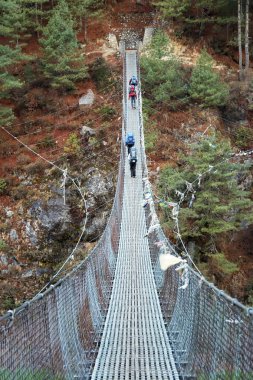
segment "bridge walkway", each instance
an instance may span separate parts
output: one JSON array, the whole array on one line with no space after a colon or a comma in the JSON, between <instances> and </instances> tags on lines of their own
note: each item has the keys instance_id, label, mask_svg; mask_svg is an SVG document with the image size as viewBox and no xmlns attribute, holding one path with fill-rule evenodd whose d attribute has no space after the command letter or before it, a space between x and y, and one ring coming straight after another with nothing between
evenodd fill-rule
<instances>
[{"instance_id":1,"label":"bridge walkway","mask_svg":"<svg viewBox=\"0 0 253 380\"><path fill-rule=\"evenodd\" d=\"M142 207L143 194L142 174L140 156L137 165L136 178L131 178L128 160L126 154L125 165L125 176L122 217L118 257L111 299L98 354L92 376L92 380L124 380L166 380L179 379L161 312L156 288L152 271L148 241L145 235L147 231L143 206ZM135 135L137 152L140 152L140 136L139 115L140 109L131 110L130 101L127 101L126 114L126 133L132 131ZM126 82L133 75L137 75L137 52L129 49L126 53ZM126 91L129 86L125 85Z\"/></svg>"}]
</instances>

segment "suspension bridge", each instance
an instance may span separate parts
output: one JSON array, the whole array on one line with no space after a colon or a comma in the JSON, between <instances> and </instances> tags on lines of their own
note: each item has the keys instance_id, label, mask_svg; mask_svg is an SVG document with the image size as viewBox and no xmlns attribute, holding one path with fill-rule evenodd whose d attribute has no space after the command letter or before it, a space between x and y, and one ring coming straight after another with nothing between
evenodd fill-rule
<instances>
[{"instance_id":1,"label":"suspension bridge","mask_svg":"<svg viewBox=\"0 0 253 380\"><path fill-rule=\"evenodd\" d=\"M56 379L63 380L79 379L144 380L186 379L207 380L253 379L253 310L244 306L209 283L189 266L187 270L187 284L172 265L166 272L161 270L159 261L160 251L176 254L170 243L164 235L156 216L149 183L144 145L141 92L139 93L137 110L132 110L127 98L127 82L132 75L139 76L138 49L123 51L123 117L121 151L116 192L111 214L104 232L97 245L86 259L65 277L14 311L10 311L0 319L0 380ZM136 178L131 178L124 140L124 136L129 130L135 134L138 157ZM148 200L143 208L143 199Z\"/></svg>"}]
</instances>

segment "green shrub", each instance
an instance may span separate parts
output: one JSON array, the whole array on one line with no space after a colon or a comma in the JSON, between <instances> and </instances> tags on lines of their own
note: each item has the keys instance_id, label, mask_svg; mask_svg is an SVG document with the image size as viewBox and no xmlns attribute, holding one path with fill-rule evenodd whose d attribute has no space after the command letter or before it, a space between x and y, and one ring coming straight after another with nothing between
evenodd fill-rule
<instances>
[{"instance_id":1,"label":"green shrub","mask_svg":"<svg viewBox=\"0 0 253 380\"><path fill-rule=\"evenodd\" d=\"M240 147L240 148L244 148L248 147L252 145L253 137L253 130L249 128L245 127L239 127L236 131L236 145Z\"/></svg>"},{"instance_id":2,"label":"green shrub","mask_svg":"<svg viewBox=\"0 0 253 380\"><path fill-rule=\"evenodd\" d=\"M142 107L143 115L143 119L145 123L146 121L145 117L146 118L148 119L149 116L153 115L155 110L151 107L153 107L153 101L150 99L145 98L147 97L143 97Z\"/></svg>"},{"instance_id":3,"label":"green shrub","mask_svg":"<svg viewBox=\"0 0 253 380\"><path fill-rule=\"evenodd\" d=\"M4 126L11 125L15 119L14 113L13 113L12 109L1 105L0 108L0 117L1 125Z\"/></svg>"},{"instance_id":4,"label":"green shrub","mask_svg":"<svg viewBox=\"0 0 253 380\"><path fill-rule=\"evenodd\" d=\"M116 114L116 110L113 108L109 106L104 106L99 109L99 114L102 116L103 120L107 121L114 117Z\"/></svg>"},{"instance_id":5,"label":"green shrub","mask_svg":"<svg viewBox=\"0 0 253 380\"><path fill-rule=\"evenodd\" d=\"M55 146L56 144L55 140L53 136L49 135L50 136L46 136L38 145L41 147L46 148L50 148Z\"/></svg>"},{"instance_id":6,"label":"green shrub","mask_svg":"<svg viewBox=\"0 0 253 380\"><path fill-rule=\"evenodd\" d=\"M6 192L7 188L7 183L5 179L1 178L0 179L0 194L4 194Z\"/></svg>"},{"instance_id":7,"label":"green shrub","mask_svg":"<svg viewBox=\"0 0 253 380\"><path fill-rule=\"evenodd\" d=\"M64 152L67 153L73 154L77 154L81 151L80 140L77 135L76 133L71 133L68 138L65 144L64 148Z\"/></svg>"},{"instance_id":8,"label":"green shrub","mask_svg":"<svg viewBox=\"0 0 253 380\"><path fill-rule=\"evenodd\" d=\"M15 201L25 199L27 198L27 186L23 185L20 184L20 185L12 187L11 192L11 196ZM34 169L35 168L31 169L34 170Z\"/></svg>"},{"instance_id":9,"label":"green shrub","mask_svg":"<svg viewBox=\"0 0 253 380\"><path fill-rule=\"evenodd\" d=\"M103 89L106 90L106 87L112 83L112 75L111 70L104 58L100 57L96 59L91 68L91 76L94 81L99 89Z\"/></svg>"},{"instance_id":10,"label":"green shrub","mask_svg":"<svg viewBox=\"0 0 253 380\"><path fill-rule=\"evenodd\" d=\"M190 81L190 86L189 91L192 98L200 103L204 107L220 106L224 106L227 102L229 93L228 86L224 83L222 83L218 74L212 68L213 64L213 60L211 56L204 50L201 54L193 71Z\"/></svg>"},{"instance_id":11,"label":"green shrub","mask_svg":"<svg viewBox=\"0 0 253 380\"><path fill-rule=\"evenodd\" d=\"M145 144L145 151L149 153L155 150L156 144L158 140L159 137L159 133L157 129L156 128L156 123L152 122L154 121L149 120L148 115L145 113L143 113L144 126Z\"/></svg>"},{"instance_id":12,"label":"green shrub","mask_svg":"<svg viewBox=\"0 0 253 380\"><path fill-rule=\"evenodd\" d=\"M0 379L3 380L11 380L9 379L21 380L25 379L26 380L64 380L64 377L60 375L54 375L50 374L48 370L31 370L23 368L18 369L14 372L3 368L0 368Z\"/></svg>"},{"instance_id":13,"label":"green shrub","mask_svg":"<svg viewBox=\"0 0 253 380\"><path fill-rule=\"evenodd\" d=\"M7 297L6 295L6 299L5 297L2 303L2 308L5 310L10 310L14 309L16 304L15 305L15 300L13 296L8 295ZM0 373L1 375L1 370Z\"/></svg>"},{"instance_id":14,"label":"green shrub","mask_svg":"<svg viewBox=\"0 0 253 380\"><path fill-rule=\"evenodd\" d=\"M26 167L26 171L29 175L33 175L44 174L45 171L48 166L48 164L43 161L37 161L35 162L30 164Z\"/></svg>"},{"instance_id":15,"label":"green shrub","mask_svg":"<svg viewBox=\"0 0 253 380\"><path fill-rule=\"evenodd\" d=\"M217 268L217 269L225 275L231 275L239 271L239 267L234 263L230 261L225 257L224 253L215 253L217 254L212 254L208 255L211 261Z\"/></svg>"},{"instance_id":16,"label":"green shrub","mask_svg":"<svg viewBox=\"0 0 253 380\"><path fill-rule=\"evenodd\" d=\"M5 250L9 247L8 246L5 242L4 240L0 239L0 251L7 251Z\"/></svg>"},{"instance_id":17,"label":"green shrub","mask_svg":"<svg viewBox=\"0 0 253 380\"><path fill-rule=\"evenodd\" d=\"M155 150L157 139L158 141L158 132L154 130L152 131L147 131L145 134L145 148L148 153L153 152L151 151Z\"/></svg>"},{"instance_id":18,"label":"green shrub","mask_svg":"<svg viewBox=\"0 0 253 380\"><path fill-rule=\"evenodd\" d=\"M89 145L95 147L99 147L100 145L100 141L94 136L93 136L89 138Z\"/></svg>"},{"instance_id":19,"label":"green shrub","mask_svg":"<svg viewBox=\"0 0 253 380\"><path fill-rule=\"evenodd\" d=\"M204 374L201 374L197 376L197 380L209 380L210 378L213 380L252 380L253 378L253 372L245 372L241 370L237 370L239 371L225 371L218 373L208 373L208 375Z\"/></svg>"}]
</instances>

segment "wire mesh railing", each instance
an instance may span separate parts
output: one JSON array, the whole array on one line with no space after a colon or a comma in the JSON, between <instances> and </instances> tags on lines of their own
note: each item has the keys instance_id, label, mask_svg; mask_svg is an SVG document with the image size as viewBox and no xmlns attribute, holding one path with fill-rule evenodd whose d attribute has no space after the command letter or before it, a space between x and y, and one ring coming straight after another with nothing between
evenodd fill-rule
<instances>
[{"instance_id":1,"label":"wire mesh railing","mask_svg":"<svg viewBox=\"0 0 253 380\"><path fill-rule=\"evenodd\" d=\"M181 289L182 279L173 266L165 272L160 269L159 257L162 253L167 252L177 255L174 248L165 236L160 226L157 226L148 236L154 275L164 320L167 326L167 330L173 350L178 369L182 379L215 380L249 380L253 378L253 309L245 307L235 299L233 299L210 283L189 267L188 272L189 282L187 288ZM141 151L143 178L148 177L147 162L144 143L143 118L140 111L140 130L142 146ZM145 205L147 229L149 229L156 212L153 200ZM146 191L150 196L152 191L148 181L144 181L144 199ZM139 96L139 106L142 107L141 90Z\"/></svg>"},{"instance_id":2,"label":"wire mesh railing","mask_svg":"<svg viewBox=\"0 0 253 380\"><path fill-rule=\"evenodd\" d=\"M125 148L122 140L121 155L119 164L117 188L113 205L107 225L103 234L96 246L84 261L64 278L60 280L43 293L39 294L31 302L27 302L17 309L9 312L0 319L0 380L61 379L89 379L94 365L110 298L116 263L120 232L124 178ZM122 130L124 130L124 109L123 107Z\"/></svg>"}]
</instances>

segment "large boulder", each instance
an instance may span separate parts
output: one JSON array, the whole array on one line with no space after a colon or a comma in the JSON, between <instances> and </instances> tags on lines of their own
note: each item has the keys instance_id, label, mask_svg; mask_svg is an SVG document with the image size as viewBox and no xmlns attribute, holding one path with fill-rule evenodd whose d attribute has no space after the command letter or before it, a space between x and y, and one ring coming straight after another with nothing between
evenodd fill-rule
<instances>
[{"instance_id":1,"label":"large boulder","mask_svg":"<svg viewBox=\"0 0 253 380\"><path fill-rule=\"evenodd\" d=\"M89 214L88 220L86 228L86 240L97 240L101 235L106 225L107 219L110 212L114 191L114 186L112 177L107 177L103 174L95 167L90 167L85 173L87 179L85 187L87 203Z\"/></svg>"},{"instance_id":2,"label":"large boulder","mask_svg":"<svg viewBox=\"0 0 253 380\"><path fill-rule=\"evenodd\" d=\"M86 192L88 193L88 206L99 205L102 203L106 203L111 197L114 191L113 183L112 178L108 177L107 178L95 168L91 168L94 170L88 172L88 177L85 188L86 188Z\"/></svg>"},{"instance_id":3,"label":"large boulder","mask_svg":"<svg viewBox=\"0 0 253 380\"><path fill-rule=\"evenodd\" d=\"M86 137L95 136L96 135L96 131L93 129L87 126L82 126L80 132L80 133L82 137Z\"/></svg>"},{"instance_id":4,"label":"large boulder","mask_svg":"<svg viewBox=\"0 0 253 380\"><path fill-rule=\"evenodd\" d=\"M99 213L99 215L92 218L88 219L88 221L85 232L85 238L88 240L98 240L99 238L102 234L104 230L106 225L107 219L109 212L101 212L103 213Z\"/></svg>"},{"instance_id":5,"label":"large boulder","mask_svg":"<svg viewBox=\"0 0 253 380\"><path fill-rule=\"evenodd\" d=\"M43 203L41 200L38 200L33 203L29 211L30 215L35 218L39 220L42 227L47 233L49 237L54 237L58 238L62 237L69 232L70 225L72 224L72 220L68 204L64 205L63 197L54 197Z\"/></svg>"},{"instance_id":6,"label":"large boulder","mask_svg":"<svg viewBox=\"0 0 253 380\"><path fill-rule=\"evenodd\" d=\"M79 105L81 108L87 106L92 105L95 99L95 95L94 92L90 89L89 89L86 94L82 96L79 100Z\"/></svg>"}]
</instances>

